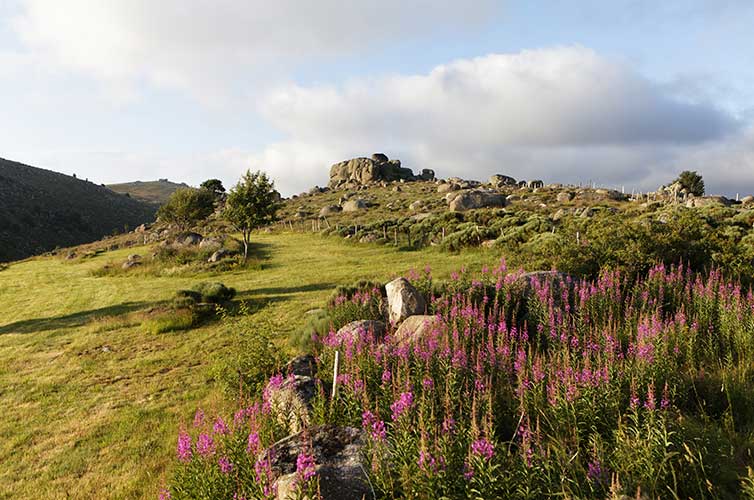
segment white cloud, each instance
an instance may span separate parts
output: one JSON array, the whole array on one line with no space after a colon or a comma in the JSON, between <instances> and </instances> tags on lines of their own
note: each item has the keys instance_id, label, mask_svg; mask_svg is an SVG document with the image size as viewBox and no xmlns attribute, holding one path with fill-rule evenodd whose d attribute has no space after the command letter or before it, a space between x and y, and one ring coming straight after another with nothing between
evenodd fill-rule
<instances>
[{"instance_id":1,"label":"white cloud","mask_svg":"<svg viewBox=\"0 0 754 500\"><path fill-rule=\"evenodd\" d=\"M243 88L252 80L269 81L274 74L283 74L294 65L311 59L344 56L400 41L404 43L435 32L453 32L482 24L497 7L493 0L476 1L474 6L451 0L418 0L410 2L396 0L368 1L319 0L315 2L294 0L200 0L189 2L182 0L65 0L19 0L21 12L14 18L13 25L27 48L57 64L81 70L109 82L144 81L162 86L182 88L203 99L221 96L234 87Z\"/></svg>"},{"instance_id":2,"label":"white cloud","mask_svg":"<svg viewBox=\"0 0 754 500\"><path fill-rule=\"evenodd\" d=\"M347 157L383 151L414 169L433 168L441 176L459 175L479 179L497 171L521 178L541 178L553 182L597 182L639 189L654 188L675 174L674 161L689 151L725 139L739 129L738 121L707 103L693 103L669 93L669 86L653 83L624 66L609 61L584 48L565 47L460 60L437 67L425 75L398 75L375 80L355 80L340 86L290 86L270 93L259 106L264 117L288 136L290 142L280 142L264 153L266 167L276 174L285 168L300 172L317 172L325 181L329 164ZM305 155L306 150L317 150L317 155ZM304 189L303 178L296 188Z\"/></svg>"}]
</instances>

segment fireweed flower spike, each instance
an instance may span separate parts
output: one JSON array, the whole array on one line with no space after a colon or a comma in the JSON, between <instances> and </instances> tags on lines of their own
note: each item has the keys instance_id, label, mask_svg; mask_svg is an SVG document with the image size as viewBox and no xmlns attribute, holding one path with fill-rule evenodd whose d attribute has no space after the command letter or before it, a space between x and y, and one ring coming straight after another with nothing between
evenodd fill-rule
<instances>
[{"instance_id":1,"label":"fireweed flower spike","mask_svg":"<svg viewBox=\"0 0 754 500\"><path fill-rule=\"evenodd\" d=\"M192 441L190 436L184 429L179 432L177 447L177 455L178 459L182 462L186 462L190 461L192 454Z\"/></svg>"}]
</instances>

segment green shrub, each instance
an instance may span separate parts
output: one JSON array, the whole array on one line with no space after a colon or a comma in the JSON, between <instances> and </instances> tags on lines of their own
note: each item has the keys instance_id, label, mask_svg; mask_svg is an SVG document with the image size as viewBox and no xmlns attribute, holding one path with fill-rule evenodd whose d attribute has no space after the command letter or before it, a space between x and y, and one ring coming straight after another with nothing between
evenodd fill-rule
<instances>
[{"instance_id":1,"label":"green shrub","mask_svg":"<svg viewBox=\"0 0 754 500\"><path fill-rule=\"evenodd\" d=\"M189 309L174 309L167 310L147 319L142 322L142 327L151 334L158 334L174 331L187 330L193 328L197 322L197 317L193 311Z\"/></svg>"}]
</instances>

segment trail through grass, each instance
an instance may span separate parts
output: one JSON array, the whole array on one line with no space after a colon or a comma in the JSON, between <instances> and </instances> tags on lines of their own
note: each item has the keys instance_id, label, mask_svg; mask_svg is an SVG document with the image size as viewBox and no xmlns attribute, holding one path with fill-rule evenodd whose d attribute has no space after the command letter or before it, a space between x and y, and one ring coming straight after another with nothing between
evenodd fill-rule
<instances>
[{"instance_id":1,"label":"trail through grass","mask_svg":"<svg viewBox=\"0 0 754 500\"><path fill-rule=\"evenodd\" d=\"M91 272L110 262L121 262L131 253L149 254L146 247L109 252L88 260L70 262L55 258L39 258L13 264L0 273L0 467L0 498L154 498L174 454L175 436L181 421L188 421L197 406L223 410L233 403L224 399L210 376L209 367L227 351L234 337L217 322L189 331L158 334L146 333L135 313L171 298L176 291L202 280L220 281L239 290L238 298L262 305L254 316L274 326L276 339L284 349L286 337L304 324L306 310L321 307L335 286L363 279L386 280L409 269L432 265L434 275L441 278L464 265L475 266L496 260L495 254L478 251L449 256L430 249L408 252L384 246L352 244L337 238L325 238L314 235L282 233L257 235L255 241L270 255L261 270L236 271L215 275L159 277L134 273L121 276L94 277Z\"/></svg>"}]
</instances>

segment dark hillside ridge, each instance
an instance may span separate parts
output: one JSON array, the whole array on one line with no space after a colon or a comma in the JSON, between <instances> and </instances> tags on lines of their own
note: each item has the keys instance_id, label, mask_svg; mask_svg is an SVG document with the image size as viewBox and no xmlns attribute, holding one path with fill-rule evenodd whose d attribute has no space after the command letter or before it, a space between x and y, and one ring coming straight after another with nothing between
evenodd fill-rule
<instances>
[{"instance_id":1,"label":"dark hillside ridge","mask_svg":"<svg viewBox=\"0 0 754 500\"><path fill-rule=\"evenodd\" d=\"M146 203L115 192L103 186L52 171L38 168L0 158L0 262L20 259L54 249L94 241L113 233L135 228L141 224L155 220L156 205Z\"/></svg>"},{"instance_id":2,"label":"dark hillside ridge","mask_svg":"<svg viewBox=\"0 0 754 500\"><path fill-rule=\"evenodd\" d=\"M161 205L166 203L171 194L178 189L191 187L184 183L178 183L172 182L167 179L160 179L156 181L139 181L107 185L108 188L118 193L124 194L128 194L133 198L150 203Z\"/></svg>"}]
</instances>

